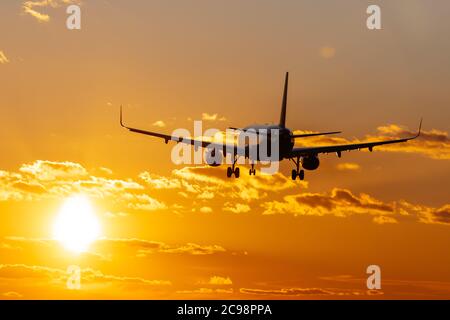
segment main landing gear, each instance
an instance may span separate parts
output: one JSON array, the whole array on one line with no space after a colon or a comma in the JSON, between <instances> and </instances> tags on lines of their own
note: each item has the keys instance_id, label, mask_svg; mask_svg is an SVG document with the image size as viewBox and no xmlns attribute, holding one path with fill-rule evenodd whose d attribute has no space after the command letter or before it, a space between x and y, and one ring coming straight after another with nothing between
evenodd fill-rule
<instances>
[{"instance_id":1,"label":"main landing gear","mask_svg":"<svg viewBox=\"0 0 450 320\"><path fill-rule=\"evenodd\" d=\"M298 159L292 159L292 160L296 165L296 169L293 169L292 172L291 176L292 180L296 180L296 179L298 176L300 180L304 180L305 174L304 169L300 170L299 165L300 167L300 158L296 158Z\"/></svg>"},{"instance_id":2,"label":"main landing gear","mask_svg":"<svg viewBox=\"0 0 450 320\"><path fill-rule=\"evenodd\" d=\"M227 170L227 177L229 178L234 174L236 178L239 178L240 174L240 170L239 167L235 167L235 165L237 161L237 157L235 157L233 162L232 167L228 167Z\"/></svg>"}]
</instances>

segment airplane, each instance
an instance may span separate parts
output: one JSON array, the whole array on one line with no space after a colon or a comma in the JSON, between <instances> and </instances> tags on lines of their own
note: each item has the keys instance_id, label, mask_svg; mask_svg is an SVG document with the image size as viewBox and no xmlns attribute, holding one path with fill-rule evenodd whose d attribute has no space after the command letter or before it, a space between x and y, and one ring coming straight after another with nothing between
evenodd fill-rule
<instances>
[{"instance_id":1,"label":"airplane","mask_svg":"<svg viewBox=\"0 0 450 320\"><path fill-rule=\"evenodd\" d=\"M266 141L271 141L274 137L267 132L276 132L279 145L278 154L274 156L275 161L281 161L285 159L293 161L296 168L292 170L291 176L292 180L300 179L304 181L305 175L305 170L314 171L320 166L319 156L321 154L335 153L340 158L343 151L367 149L372 152L375 146L405 142L415 139L420 136L422 124L421 118L417 134L406 138L362 143L322 146L300 147L294 147L295 143L295 139L309 137L342 133L339 131L299 134L295 134L290 129L286 127L286 117L288 86L289 73L286 71L284 86L279 124L277 125L254 125L243 128L228 127L231 129L245 133L249 132L266 137ZM223 155L232 155L232 166L227 168L227 177L230 178L233 174L237 179L240 175L240 169L236 165L238 157L243 156L251 161L251 168L248 170L250 175L255 175L256 171L254 167L256 162L261 161L259 157L251 156L248 145L241 147L235 144L231 145L229 144L169 135L126 126L123 121L122 106L120 108L120 125L132 132L152 136L165 140L166 145L170 140L180 143L190 144L196 147L207 148L206 162L211 166L216 167L222 164ZM223 153L217 157L216 151Z\"/></svg>"}]
</instances>

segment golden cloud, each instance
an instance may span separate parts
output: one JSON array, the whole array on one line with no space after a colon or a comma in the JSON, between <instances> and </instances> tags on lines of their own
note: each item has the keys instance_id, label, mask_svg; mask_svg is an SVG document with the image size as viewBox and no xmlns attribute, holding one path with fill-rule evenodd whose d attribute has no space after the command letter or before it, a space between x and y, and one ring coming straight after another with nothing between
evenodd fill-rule
<instances>
[{"instance_id":1,"label":"golden cloud","mask_svg":"<svg viewBox=\"0 0 450 320\"><path fill-rule=\"evenodd\" d=\"M69 274L64 270L46 266L19 264L0 264L0 278L5 279L39 279L43 280L43 283L53 284L60 287L65 288ZM150 280L137 277L120 276L114 275L104 274L100 271L89 268L81 269L81 279L82 287L98 284L106 284L125 286L128 288L139 288L151 286L166 286L171 285L171 282L166 280Z\"/></svg>"},{"instance_id":2,"label":"golden cloud","mask_svg":"<svg viewBox=\"0 0 450 320\"><path fill-rule=\"evenodd\" d=\"M4 64L9 63L9 59L6 56L3 51L0 51L0 64Z\"/></svg>"},{"instance_id":3,"label":"golden cloud","mask_svg":"<svg viewBox=\"0 0 450 320\"><path fill-rule=\"evenodd\" d=\"M243 175L237 180L230 184L225 172L226 168L213 168L206 166L199 166L195 167L185 167L181 169L175 169L171 174L181 180L177 185L182 186L187 192L205 195L205 191L217 194L226 194L227 198L238 199L249 202L250 201L258 200L267 196L268 192L277 192L293 188L306 187L307 182L295 182L278 172L273 175L266 175L262 174L255 176ZM176 185L172 181L171 186Z\"/></svg>"},{"instance_id":4,"label":"golden cloud","mask_svg":"<svg viewBox=\"0 0 450 320\"><path fill-rule=\"evenodd\" d=\"M212 209L210 207L206 206L200 208L200 212L205 213L211 213L212 211Z\"/></svg>"},{"instance_id":5,"label":"golden cloud","mask_svg":"<svg viewBox=\"0 0 450 320\"><path fill-rule=\"evenodd\" d=\"M216 113L214 114L202 113L202 120L205 121L224 121L227 119L224 117L218 117L220 116Z\"/></svg>"},{"instance_id":6,"label":"golden cloud","mask_svg":"<svg viewBox=\"0 0 450 320\"><path fill-rule=\"evenodd\" d=\"M152 125L156 127L162 128L166 126L165 122L161 120L157 120L159 121L155 121Z\"/></svg>"},{"instance_id":7,"label":"golden cloud","mask_svg":"<svg viewBox=\"0 0 450 320\"><path fill-rule=\"evenodd\" d=\"M263 214L292 214L296 216L306 215L315 216L333 215L339 217L347 217L356 214L365 214L374 216L373 221L378 224L395 223L404 218L415 218L418 222L446 224L450 226L450 204L445 205L440 208L436 208L413 204L403 201L383 202L363 193L355 196L350 190L335 188L329 193L305 193L298 195L289 195L284 197L284 201L271 201L260 204L265 209Z\"/></svg>"},{"instance_id":8,"label":"golden cloud","mask_svg":"<svg viewBox=\"0 0 450 320\"><path fill-rule=\"evenodd\" d=\"M88 174L87 170L79 164L71 162L58 162L38 160L31 164L23 164L19 171L23 173L28 174L39 180L45 181L49 181L59 179L72 181L81 178L86 177Z\"/></svg>"},{"instance_id":9,"label":"golden cloud","mask_svg":"<svg viewBox=\"0 0 450 320\"><path fill-rule=\"evenodd\" d=\"M398 291L399 292L405 292L405 290L410 293L414 292L418 296L425 295L425 292L435 291L440 293L435 295L438 297L443 293L450 294L450 282L441 281L419 280L397 279L393 279L383 278L383 287L386 288L386 292ZM365 278L361 278L350 275L334 275L330 276L323 276L318 279L333 282L353 284L359 284L364 283L368 280ZM371 290L366 293L370 295L383 293L378 290Z\"/></svg>"},{"instance_id":10,"label":"golden cloud","mask_svg":"<svg viewBox=\"0 0 450 320\"><path fill-rule=\"evenodd\" d=\"M232 288L228 289L224 289L216 288L218 289L206 288L197 288L199 289L187 290L180 290L176 291L176 293L181 294L192 294L190 295L197 294L231 294L233 293L233 289Z\"/></svg>"},{"instance_id":11,"label":"golden cloud","mask_svg":"<svg viewBox=\"0 0 450 320\"><path fill-rule=\"evenodd\" d=\"M98 261L108 261L114 256L124 254L129 256L130 251L138 258L145 258L157 253L168 254L179 254L195 256L210 255L226 252L226 249L218 245L202 245L194 243L178 244L168 244L163 242L134 238L100 238L91 245L90 251L82 254L84 257ZM31 252L38 254L42 251L49 252L49 250L55 250L59 249L59 244L56 240L50 239L29 238L19 237L4 237L0 243L0 250L11 250Z\"/></svg>"},{"instance_id":12,"label":"golden cloud","mask_svg":"<svg viewBox=\"0 0 450 320\"><path fill-rule=\"evenodd\" d=\"M214 276L213 276L209 279L208 284L211 285L232 285L233 283L230 277Z\"/></svg>"},{"instance_id":13,"label":"golden cloud","mask_svg":"<svg viewBox=\"0 0 450 320\"><path fill-rule=\"evenodd\" d=\"M24 13L29 15L33 17L40 22L50 22L50 15L43 13L37 11L36 8L47 8L45 7L54 8L58 8L64 5L76 4L80 5L82 1L78 0L36 0L32 1L27 1L23 2L22 7Z\"/></svg>"},{"instance_id":14,"label":"golden cloud","mask_svg":"<svg viewBox=\"0 0 450 320\"><path fill-rule=\"evenodd\" d=\"M240 203L233 204L229 202L227 202L224 204L223 211L227 211L235 213L246 213L250 211L251 209L249 205Z\"/></svg>"},{"instance_id":15,"label":"golden cloud","mask_svg":"<svg viewBox=\"0 0 450 320\"><path fill-rule=\"evenodd\" d=\"M362 194L358 196L352 194L349 190L335 188L329 193L305 193L298 195L289 195L284 197L285 202L273 201L261 204L265 209L264 214L285 213L290 213L296 215L315 215L319 216L328 215L334 215L342 217L357 213L384 214L390 214L394 213L395 208L393 204L386 204L373 198L366 194Z\"/></svg>"},{"instance_id":16,"label":"golden cloud","mask_svg":"<svg viewBox=\"0 0 450 320\"><path fill-rule=\"evenodd\" d=\"M245 294L264 295L283 295L288 296L311 295L328 295L333 293L322 289L316 288L294 288L272 289L260 289L244 288L240 288L240 292Z\"/></svg>"},{"instance_id":17,"label":"golden cloud","mask_svg":"<svg viewBox=\"0 0 450 320\"><path fill-rule=\"evenodd\" d=\"M440 209L402 201L384 202L363 193L356 195L349 190L336 188L327 193L297 193L299 187L307 188L307 184L292 180L282 174L250 176L244 175L230 183L225 176L225 168L213 168L204 166L188 167L173 170L170 176L161 176L145 172L139 175L140 181L115 179L111 177L101 177L94 175L80 164L71 162L59 162L39 160L29 164L25 164L20 167L19 172L0 171L0 201L29 201L47 198L58 198L80 193L101 199L113 199L114 210L120 212L124 210L141 210L145 211L170 210L176 213L184 212L211 212L220 210L236 213L245 213L251 211L250 202L258 202L263 214L277 214L284 213L296 215L310 215L317 216L330 215L345 217L357 214L365 214L373 216L373 222L379 224L395 223L408 217L412 217L423 223L431 223L450 224L449 205L445 204ZM169 206L154 197L155 192L163 193L169 189L171 196L178 195L181 202L189 200L189 205L175 204ZM225 203L218 209L209 201L214 198L221 198ZM283 196L282 191L295 190L296 194ZM192 202L192 196L200 200Z\"/></svg>"},{"instance_id":18,"label":"golden cloud","mask_svg":"<svg viewBox=\"0 0 450 320\"><path fill-rule=\"evenodd\" d=\"M97 241L93 246L95 248L109 248L126 247L135 249L138 257L143 258L155 253L187 254L192 255L210 255L227 251L220 245L202 245L194 243L189 243L177 245L171 245L161 242L132 238L104 238Z\"/></svg>"},{"instance_id":19,"label":"golden cloud","mask_svg":"<svg viewBox=\"0 0 450 320\"><path fill-rule=\"evenodd\" d=\"M294 297L301 296L331 296L335 297L340 296L352 296L375 295L380 295L385 294L379 290L370 290L352 289L330 288L318 288L314 287L312 288L292 288L270 289L241 288L240 293L253 295L274 296Z\"/></svg>"},{"instance_id":20,"label":"golden cloud","mask_svg":"<svg viewBox=\"0 0 450 320\"><path fill-rule=\"evenodd\" d=\"M23 296L23 295L17 292L13 291L9 291L4 293L1 295L7 298L22 298Z\"/></svg>"},{"instance_id":21,"label":"golden cloud","mask_svg":"<svg viewBox=\"0 0 450 320\"><path fill-rule=\"evenodd\" d=\"M21 166L18 173L12 172L0 171L0 201L13 200L34 200L49 197L65 197L73 194L82 193L95 197L103 199L109 197L114 198L115 202L120 203L130 209L151 211L154 210L162 210L168 208L165 204L146 193L145 187L132 179L124 180L101 177L93 175L85 168L81 164L70 162L61 162L38 160L30 164L25 164ZM102 168L101 173L113 172L106 168ZM98 172L98 168L93 170Z\"/></svg>"}]
</instances>

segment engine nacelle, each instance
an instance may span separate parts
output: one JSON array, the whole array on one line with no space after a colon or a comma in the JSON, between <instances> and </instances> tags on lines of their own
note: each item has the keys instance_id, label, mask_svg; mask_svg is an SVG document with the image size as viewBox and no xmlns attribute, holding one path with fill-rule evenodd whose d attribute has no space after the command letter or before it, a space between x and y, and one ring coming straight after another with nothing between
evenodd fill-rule
<instances>
[{"instance_id":1,"label":"engine nacelle","mask_svg":"<svg viewBox=\"0 0 450 320\"><path fill-rule=\"evenodd\" d=\"M205 153L205 160L208 165L214 167L220 166L222 164L223 158L222 153L214 148L208 149L210 148L208 148Z\"/></svg>"},{"instance_id":2,"label":"engine nacelle","mask_svg":"<svg viewBox=\"0 0 450 320\"><path fill-rule=\"evenodd\" d=\"M320 163L319 158L316 156L309 156L307 157L303 157L301 161L302 165L303 168L307 170L315 170L319 167Z\"/></svg>"}]
</instances>

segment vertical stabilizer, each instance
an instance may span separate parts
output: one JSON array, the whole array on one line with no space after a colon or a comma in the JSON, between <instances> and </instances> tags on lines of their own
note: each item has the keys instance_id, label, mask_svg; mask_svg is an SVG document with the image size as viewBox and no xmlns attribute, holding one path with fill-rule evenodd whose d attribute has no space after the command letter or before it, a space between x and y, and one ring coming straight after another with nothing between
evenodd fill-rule
<instances>
[{"instance_id":1,"label":"vertical stabilizer","mask_svg":"<svg viewBox=\"0 0 450 320\"><path fill-rule=\"evenodd\" d=\"M282 103L280 118L279 126L284 128L285 127L286 119L286 111L287 101L288 83L288 78L289 74L290 73L286 72L284 87L284 89Z\"/></svg>"}]
</instances>

